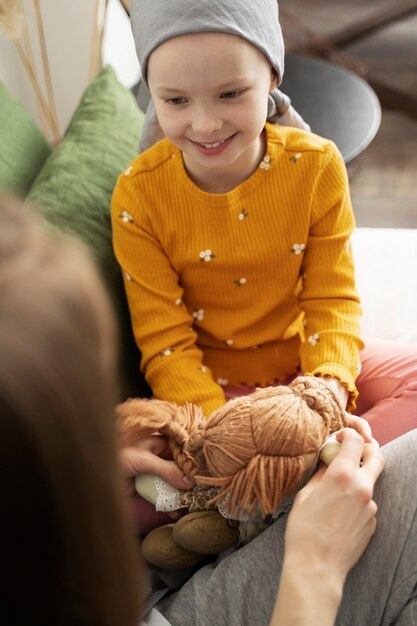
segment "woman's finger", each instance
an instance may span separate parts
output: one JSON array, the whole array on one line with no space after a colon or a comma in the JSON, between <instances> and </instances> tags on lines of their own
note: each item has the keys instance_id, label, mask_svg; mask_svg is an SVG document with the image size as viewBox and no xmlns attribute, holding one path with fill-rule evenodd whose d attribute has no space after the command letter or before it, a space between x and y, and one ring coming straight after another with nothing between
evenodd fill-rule
<instances>
[{"instance_id":1,"label":"woman's finger","mask_svg":"<svg viewBox=\"0 0 417 626\"><path fill-rule=\"evenodd\" d=\"M331 464L330 468L334 466L334 469L347 463L350 466L357 467L361 464L362 455L365 444L363 437L354 429L350 428L345 428L335 433L336 440L341 443L340 451Z\"/></svg>"},{"instance_id":2,"label":"woman's finger","mask_svg":"<svg viewBox=\"0 0 417 626\"><path fill-rule=\"evenodd\" d=\"M361 470L369 475L373 483L374 484L382 472L385 464L385 460L378 447L371 443L364 446L362 457L362 465Z\"/></svg>"}]
</instances>

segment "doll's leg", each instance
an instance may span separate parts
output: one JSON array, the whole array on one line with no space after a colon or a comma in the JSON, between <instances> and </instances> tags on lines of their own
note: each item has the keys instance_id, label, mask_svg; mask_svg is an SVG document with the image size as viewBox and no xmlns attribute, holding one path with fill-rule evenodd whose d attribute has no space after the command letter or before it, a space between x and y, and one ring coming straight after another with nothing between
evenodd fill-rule
<instances>
[{"instance_id":1,"label":"doll's leg","mask_svg":"<svg viewBox=\"0 0 417 626\"><path fill-rule=\"evenodd\" d=\"M375 498L378 505L378 527L376 533L363 556L347 578L336 626L409 626L416 623L416 618L406 621L415 607L417 588L417 467L415 461L417 449L417 430L396 440L384 448L386 467L375 488ZM218 566L208 565L201 569L176 593L162 600L157 607L173 626L254 626L268 626L276 596L282 562L285 518L281 518L251 543L221 561Z\"/></svg>"},{"instance_id":2,"label":"doll's leg","mask_svg":"<svg viewBox=\"0 0 417 626\"><path fill-rule=\"evenodd\" d=\"M371 425L375 437L382 445L408 431L417 427L417 345L397 342L377 340L369 340L366 347L361 353L362 368L357 380L357 385L359 396L355 413L367 419Z\"/></svg>"}]
</instances>

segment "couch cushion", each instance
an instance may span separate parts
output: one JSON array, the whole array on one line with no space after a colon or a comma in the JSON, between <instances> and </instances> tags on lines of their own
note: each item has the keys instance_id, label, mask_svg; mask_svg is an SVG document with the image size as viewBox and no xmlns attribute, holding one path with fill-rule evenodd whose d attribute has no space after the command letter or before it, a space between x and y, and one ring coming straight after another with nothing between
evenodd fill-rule
<instances>
[{"instance_id":1,"label":"couch cushion","mask_svg":"<svg viewBox=\"0 0 417 626\"><path fill-rule=\"evenodd\" d=\"M138 373L139 355L133 339L120 271L113 254L111 237L110 206L112 192L119 174L136 155L143 122L143 114L138 108L133 94L117 80L114 70L109 65L97 75L85 92L61 143L49 157L34 184L27 198L30 203L37 208L52 227L83 240L92 251L98 262L116 307L116 312L120 321L123 359L123 375L128 393L147 394L148 390Z\"/></svg>"},{"instance_id":2,"label":"couch cushion","mask_svg":"<svg viewBox=\"0 0 417 626\"><path fill-rule=\"evenodd\" d=\"M417 296L417 229L376 228L357 228L353 236L353 248L355 263L357 286L363 308L362 331L364 338L378 338L409 342L417 342L417 323L416 318Z\"/></svg>"},{"instance_id":3,"label":"couch cushion","mask_svg":"<svg viewBox=\"0 0 417 626\"><path fill-rule=\"evenodd\" d=\"M32 118L28 115L15 97L10 94L4 84L0 82L0 191L18 195L24 197L41 169L45 161L51 152L52 148L38 128Z\"/></svg>"}]
</instances>

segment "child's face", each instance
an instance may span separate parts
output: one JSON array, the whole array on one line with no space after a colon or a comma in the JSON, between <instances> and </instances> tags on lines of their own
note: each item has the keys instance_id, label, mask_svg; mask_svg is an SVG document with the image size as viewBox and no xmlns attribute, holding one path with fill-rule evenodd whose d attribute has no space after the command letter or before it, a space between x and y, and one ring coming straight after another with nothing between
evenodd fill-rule
<instances>
[{"instance_id":1,"label":"child's face","mask_svg":"<svg viewBox=\"0 0 417 626\"><path fill-rule=\"evenodd\" d=\"M159 46L150 56L148 67L148 79L159 122L165 134L183 153L185 163L190 174L201 180L205 172L214 175L218 169L224 176L225 168L232 168L235 173L249 174L259 164L262 132L266 121L268 93L277 85L270 66L264 55L253 46L239 37L222 33L196 33L174 38Z\"/></svg>"}]
</instances>

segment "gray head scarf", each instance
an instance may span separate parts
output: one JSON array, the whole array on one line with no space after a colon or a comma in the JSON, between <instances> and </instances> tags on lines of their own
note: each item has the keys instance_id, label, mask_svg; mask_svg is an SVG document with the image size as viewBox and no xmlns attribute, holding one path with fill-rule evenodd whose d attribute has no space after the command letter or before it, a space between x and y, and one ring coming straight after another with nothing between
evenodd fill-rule
<instances>
[{"instance_id":1,"label":"gray head scarf","mask_svg":"<svg viewBox=\"0 0 417 626\"><path fill-rule=\"evenodd\" d=\"M280 24L277 0L131 0L131 17L132 29L143 79L147 84L147 67L150 54L160 45L173 37L196 32L221 32L240 36L259 49L267 58L276 72L278 79L278 86L281 83L284 69L284 46ZM292 107L290 99L277 88L269 95L267 118L270 122L303 128L309 130L309 127ZM145 127L141 142L141 149L148 147L161 137L161 132L151 100L146 114Z\"/></svg>"}]
</instances>

